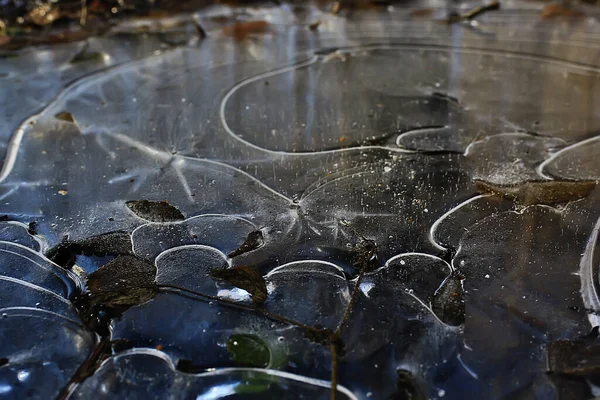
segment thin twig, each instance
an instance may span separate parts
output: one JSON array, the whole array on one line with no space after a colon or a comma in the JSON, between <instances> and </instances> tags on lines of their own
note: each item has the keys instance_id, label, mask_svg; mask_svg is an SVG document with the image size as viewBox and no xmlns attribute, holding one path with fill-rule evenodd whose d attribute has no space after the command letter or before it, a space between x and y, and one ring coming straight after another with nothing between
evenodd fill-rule
<instances>
[{"instance_id":1,"label":"thin twig","mask_svg":"<svg viewBox=\"0 0 600 400\"><path fill-rule=\"evenodd\" d=\"M332 362L331 381L330 400L336 400L337 394L337 382L338 364L337 347L338 343L334 340L330 340L331 364Z\"/></svg>"},{"instance_id":2,"label":"thin twig","mask_svg":"<svg viewBox=\"0 0 600 400\"><path fill-rule=\"evenodd\" d=\"M346 308L345 313L342 319L335 330L334 334L337 338L341 333L343 327L347 321L352 311L352 309L357 298L360 290L360 284L361 284L365 274L365 269L363 268L359 274L359 275L352 293L351 299Z\"/></svg>"},{"instance_id":3,"label":"thin twig","mask_svg":"<svg viewBox=\"0 0 600 400\"><path fill-rule=\"evenodd\" d=\"M339 222L345 227L351 230L352 233L358 238L363 241L367 241L367 239L353 226L348 221L344 219L340 219L340 221Z\"/></svg>"},{"instance_id":4,"label":"thin twig","mask_svg":"<svg viewBox=\"0 0 600 400\"><path fill-rule=\"evenodd\" d=\"M476 7L462 14L454 16L447 17L446 23L451 24L465 20L469 20L473 19L479 15L488 11L496 10L500 8L500 4L498 0L492 1L492 3Z\"/></svg>"},{"instance_id":5,"label":"thin twig","mask_svg":"<svg viewBox=\"0 0 600 400\"><path fill-rule=\"evenodd\" d=\"M76 384L80 383L92 374L95 370L101 356L109 342L108 338L104 337L99 341L94 350L90 355L79 367L69 381L61 391L57 397L57 400L66 400L72 392Z\"/></svg>"},{"instance_id":6,"label":"thin twig","mask_svg":"<svg viewBox=\"0 0 600 400\"><path fill-rule=\"evenodd\" d=\"M196 32L201 41L202 40L208 37L206 30L204 28L198 21L194 20L193 19L193 24L196 30Z\"/></svg>"},{"instance_id":7,"label":"thin twig","mask_svg":"<svg viewBox=\"0 0 600 400\"><path fill-rule=\"evenodd\" d=\"M264 309L241 303L206 294L192 290L173 285L163 284L147 287L156 287L160 289L169 289L183 292L208 299L216 301L220 303L258 313L273 320L293 325L306 330L314 332L320 332L321 329L308 325L302 323L286 317L282 315L268 311Z\"/></svg>"}]
</instances>

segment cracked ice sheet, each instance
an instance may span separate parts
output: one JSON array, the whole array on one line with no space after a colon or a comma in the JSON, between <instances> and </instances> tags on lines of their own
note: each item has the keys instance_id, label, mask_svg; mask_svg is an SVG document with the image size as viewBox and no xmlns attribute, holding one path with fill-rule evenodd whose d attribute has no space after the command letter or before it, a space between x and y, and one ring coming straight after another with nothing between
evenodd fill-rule
<instances>
[{"instance_id":1,"label":"cracked ice sheet","mask_svg":"<svg viewBox=\"0 0 600 400\"><path fill-rule=\"evenodd\" d=\"M589 277L580 273L580 260L599 214L596 191L590 198L571 204L562 210L541 206L532 206L520 211L503 211L493 214L470 227L461 239L459 249L452 263L465 277L466 303L466 317L464 339L464 348L460 351L461 361L469 374L476 377L469 388L485 398L511 396L517 393L551 393L555 390L543 371L545 367L545 344L556 339L574 339L586 335L590 327L580 292ZM510 373L497 373L506 368L510 369ZM520 376L516 381L508 376ZM503 332L500 336L495 337L495 332Z\"/></svg>"},{"instance_id":2,"label":"cracked ice sheet","mask_svg":"<svg viewBox=\"0 0 600 400\"><path fill-rule=\"evenodd\" d=\"M33 134L24 136L24 147L32 149L19 155L13 172L1 185L6 192L5 204L10 205L13 213L38 220L40 233L46 236L50 244L55 244L67 233L72 240L121 229L130 230L147 222L135 216L124 203L129 200L167 200L188 216L210 213L226 213L248 218L258 225L286 226L294 217L289 211L290 200L275 192L247 174L220 162L182 157L159 151L137 142L126 136L81 135L73 124L57 120L57 130L49 134L56 140L39 142ZM44 164L44 168L33 170L21 167L32 162ZM72 154L69 160L55 160L53 154L64 153ZM15 203L10 200L22 195L29 200ZM87 182L96 182L97 186L90 192ZM48 175L43 172L51 167L57 174ZM105 168L91 168L90 165L103 165Z\"/></svg>"},{"instance_id":3,"label":"cracked ice sheet","mask_svg":"<svg viewBox=\"0 0 600 400\"><path fill-rule=\"evenodd\" d=\"M397 389L396 369L410 370L427 387L429 397L463 398L474 391L483 395L556 393L543 372L542 357L545 343L560 336L571 339L587 332L591 318L580 307L598 305L592 229L597 220L597 194L567 206L519 208L509 200L475 195L472 178L503 185L550 177L595 179L594 139L588 139L597 128L597 117L581 93L597 98L597 69L572 62L595 64L594 51L582 51L589 23L576 25L561 45L541 31L530 43L514 41L503 26L493 44L461 26L452 26L452 36L442 24L424 22L430 33L394 22L400 11L389 10L384 24L369 11L351 18L310 14L324 19L318 35L277 14L284 22L238 43L215 28L200 47L182 47L81 78L63 92L44 112L23 124L22 135L1 180L2 213L24 221L39 220L38 232L53 246L67 233L73 240L119 229L132 230L137 253L157 263L159 282L174 283L245 304L251 300L246 292L210 279L208 269L232 263L225 254L241 244L251 228L265 233L265 246L233 261L255 263L269 284L270 308L303 321L314 320L334 327L357 280L354 256L363 235L378 243L378 269L366 275L344 337L349 346L340 366L341 383L361 397L393 395ZM233 366L224 344L231 334L260 333L275 350L291 349L288 371L329 380L330 366L328 350L310 343L298 329L173 293L162 293L148 303L132 308L113 324L115 338L128 338L134 347L161 346L172 359L192 357L199 367ZM452 282L453 272L446 261L457 251L454 268L463 260L468 318L464 329L449 325L438 300ZM189 218L181 223L153 225L132 215L123 202L136 199L167 200ZM546 294L547 310L515 295L517 291ZM26 298L58 311L60 303L36 290ZM548 231L536 237L521 234L531 218ZM489 265L481 254L493 256L499 277L480 275ZM525 354L517 383L508 364ZM103 387L105 367L82 391ZM250 8L242 18L258 20L267 15ZM406 154L406 148L458 154ZM61 290L60 281L38 280L34 283ZM71 113L74 123L54 118L60 112ZM520 274L529 261L538 275ZM512 35L536 29L524 23ZM451 48L448 41L459 39L464 49ZM477 339L493 339L493 352ZM481 387L477 377L485 377L493 387ZM297 261L309 262L314 267L297 269ZM37 107L49 100L33 94ZM584 287L586 303L575 292ZM580 263L589 269L577 278ZM429 254L402 255L407 251L421 251ZM341 46L341 52L319 50ZM560 263L551 272L543 267ZM418 39L421 43L393 43ZM323 115L339 119L331 124ZM66 65L66 55L55 63ZM534 344L522 339L534 335ZM564 310L572 304L580 311Z\"/></svg>"},{"instance_id":4,"label":"cracked ice sheet","mask_svg":"<svg viewBox=\"0 0 600 400\"><path fill-rule=\"evenodd\" d=\"M227 398L235 399L262 398L293 399L291 398L329 399L329 387L327 382L279 371L250 368L230 368L197 374L185 374L176 370L174 364L161 352L149 349L139 349L125 352L106 361L97 373L74 393L74 398L86 399L90 397L101 398L126 397L130 399L144 399L149 396L158 396L162 398L174 398L172 394L178 392L177 398L194 398L200 400ZM341 400L356 400L355 396L343 386L338 386L337 397Z\"/></svg>"},{"instance_id":5,"label":"cracked ice sheet","mask_svg":"<svg viewBox=\"0 0 600 400\"><path fill-rule=\"evenodd\" d=\"M26 397L40 399L57 396L78 368L87 358L95 343L95 336L85 328L79 319L78 312L68 299L82 285L78 278L52 263L36 252L19 244L1 241L0 246L0 336L0 359L4 361L0 367L0 386L3 396L10 398L19 398Z\"/></svg>"},{"instance_id":6,"label":"cracked ice sheet","mask_svg":"<svg viewBox=\"0 0 600 400\"><path fill-rule=\"evenodd\" d=\"M50 46L38 46L11 52L5 52L0 55L0 84L2 88L0 99L3 105L0 116L3 122L0 126L0 160L4 159L8 149L9 141L21 123L33 114L41 110L48 104L63 90L76 80L88 74L108 69L117 65L140 58L161 50L166 46L158 40L150 38L143 40L133 36L127 39L114 37L91 38L86 41ZM82 57L82 61L72 62L77 55L88 55L88 58Z\"/></svg>"}]
</instances>

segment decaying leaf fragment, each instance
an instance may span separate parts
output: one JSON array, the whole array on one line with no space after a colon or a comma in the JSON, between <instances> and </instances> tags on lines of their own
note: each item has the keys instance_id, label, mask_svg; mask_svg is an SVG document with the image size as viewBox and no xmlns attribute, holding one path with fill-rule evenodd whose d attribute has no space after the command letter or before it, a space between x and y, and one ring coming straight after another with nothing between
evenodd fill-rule
<instances>
[{"instance_id":1,"label":"decaying leaf fragment","mask_svg":"<svg viewBox=\"0 0 600 400\"><path fill-rule=\"evenodd\" d=\"M262 305L266 301L268 294L265 280L258 270L255 267L242 265L231 268L223 269L211 269L211 277L225 281L239 288L249 292L255 305Z\"/></svg>"}]
</instances>

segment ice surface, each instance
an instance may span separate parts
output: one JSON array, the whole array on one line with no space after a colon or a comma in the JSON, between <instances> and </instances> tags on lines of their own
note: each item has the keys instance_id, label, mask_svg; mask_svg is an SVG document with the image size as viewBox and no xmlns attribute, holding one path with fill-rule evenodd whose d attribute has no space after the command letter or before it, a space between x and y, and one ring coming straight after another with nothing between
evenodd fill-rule
<instances>
[{"instance_id":1,"label":"ice surface","mask_svg":"<svg viewBox=\"0 0 600 400\"><path fill-rule=\"evenodd\" d=\"M596 363L574 372L560 353L551 355L567 366L560 373L548 374L547 353L564 341L578 343L599 323L600 296L598 246L600 192L598 188L600 115L595 110L600 78L596 47L599 28L593 11L578 19L540 19L541 5L506 1L500 10L484 14L471 23L441 24L403 6L345 8L335 16L321 4L239 6L217 5L180 16L120 22L103 35L85 41L0 51L0 317L0 396L50 398L73 391L72 398L329 398L333 379L337 399L439 398L528 399L594 397ZM166 214L150 216L130 205L155 201ZM446 6L433 2L433 15L444 14ZM144 273L132 278L129 273L142 265ZM197 23L208 32L202 41Z\"/></svg>"}]
</instances>

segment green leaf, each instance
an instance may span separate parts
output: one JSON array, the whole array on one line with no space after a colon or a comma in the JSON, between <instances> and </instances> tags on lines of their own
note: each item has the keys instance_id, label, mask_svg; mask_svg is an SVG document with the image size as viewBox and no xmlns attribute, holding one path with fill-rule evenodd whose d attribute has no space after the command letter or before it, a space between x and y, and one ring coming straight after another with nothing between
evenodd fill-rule
<instances>
[{"instance_id":1,"label":"green leaf","mask_svg":"<svg viewBox=\"0 0 600 400\"><path fill-rule=\"evenodd\" d=\"M226 346L233 361L237 364L249 367L256 367L263 368L268 366L271 360L271 352L267 344L257 336L249 334L233 334L227 339Z\"/></svg>"}]
</instances>

